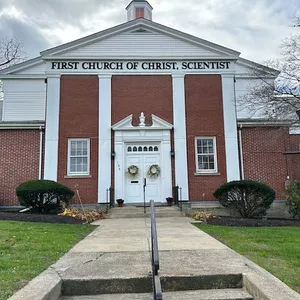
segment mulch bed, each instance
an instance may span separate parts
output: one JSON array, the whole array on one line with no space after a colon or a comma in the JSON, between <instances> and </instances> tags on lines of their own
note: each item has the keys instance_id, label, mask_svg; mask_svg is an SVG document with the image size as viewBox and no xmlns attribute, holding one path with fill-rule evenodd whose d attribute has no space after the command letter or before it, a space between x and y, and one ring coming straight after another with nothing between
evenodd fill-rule
<instances>
[{"instance_id":1,"label":"mulch bed","mask_svg":"<svg viewBox=\"0 0 300 300\"><path fill-rule=\"evenodd\" d=\"M300 226L300 220L276 219L251 219L241 218L227 217L223 216L225 217L218 217L206 220L207 224L225 226L229 226L250 227L254 227L273 226Z\"/></svg>"},{"instance_id":2,"label":"mulch bed","mask_svg":"<svg viewBox=\"0 0 300 300\"><path fill-rule=\"evenodd\" d=\"M25 212L27 213L11 212L0 212L0 220L20 221L37 222L51 223L72 224L80 224L84 223L83 221L69 216L61 216L53 214L36 214Z\"/></svg>"}]
</instances>

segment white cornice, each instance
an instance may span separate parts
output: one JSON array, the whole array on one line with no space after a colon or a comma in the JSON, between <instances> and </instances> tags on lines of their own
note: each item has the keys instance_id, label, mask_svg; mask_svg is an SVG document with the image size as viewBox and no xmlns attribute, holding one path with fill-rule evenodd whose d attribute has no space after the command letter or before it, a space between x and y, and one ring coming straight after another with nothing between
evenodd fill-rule
<instances>
[{"instance_id":1,"label":"white cornice","mask_svg":"<svg viewBox=\"0 0 300 300\"><path fill-rule=\"evenodd\" d=\"M55 56L46 56L42 58L46 61L57 61L55 60L64 61L70 61L70 60L74 61L81 60L87 61L102 60L107 61L111 60L120 61L138 61L142 60L153 61L183 61L192 60L199 61L203 60L208 61L237 61L240 57L218 56L213 57L207 56L167 56L169 57L163 56L159 56L155 57L151 56L140 56L136 55L132 56L121 56L123 57L117 56L90 56L87 58L80 56L74 56L70 57L64 56L59 56L53 55Z\"/></svg>"},{"instance_id":2,"label":"white cornice","mask_svg":"<svg viewBox=\"0 0 300 300\"><path fill-rule=\"evenodd\" d=\"M19 74L13 75L7 74L9 75L0 75L1 79L5 80L6 79L46 79L47 77L46 73L45 75L27 75Z\"/></svg>"}]
</instances>

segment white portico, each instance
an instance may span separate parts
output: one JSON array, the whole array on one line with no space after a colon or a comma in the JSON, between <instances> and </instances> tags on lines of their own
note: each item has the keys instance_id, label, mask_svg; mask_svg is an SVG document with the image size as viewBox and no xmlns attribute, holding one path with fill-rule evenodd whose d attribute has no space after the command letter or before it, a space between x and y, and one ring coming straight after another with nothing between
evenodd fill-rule
<instances>
[{"instance_id":1,"label":"white portico","mask_svg":"<svg viewBox=\"0 0 300 300\"><path fill-rule=\"evenodd\" d=\"M143 192L144 178L146 178L147 185L146 188L146 201L154 200L161 203L167 197L172 196L171 154L171 130L173 125L152 114L152 126L145 126L145 116L141 113L139 126L132 126L132 114L116 124L112 128L115 133L114 140L115 162L115 184L115 197L123 199L128 202L137 203L143 201ZM158 165L160 170L159 175L154 178L150 178L147 174L151 165ZM130 177L126 175L126 170L130 165L138 166L138 175Z\"/></svg>"}]
</instances>

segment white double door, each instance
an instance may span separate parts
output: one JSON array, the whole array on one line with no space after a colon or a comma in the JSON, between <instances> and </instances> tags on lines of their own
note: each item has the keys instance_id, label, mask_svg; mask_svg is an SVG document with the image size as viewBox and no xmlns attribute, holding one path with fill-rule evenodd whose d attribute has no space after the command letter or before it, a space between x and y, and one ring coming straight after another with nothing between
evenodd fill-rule
<instances>
[{"instance_id":1,"label":"white double door","mask_svg":"<svg viewBox=\"0 0 300 300\"><path fill-rule=\"evenodd\" d=\"M161 174L156 178L149 178L147 175L150 166L155 165L160 166L160 156L159 152L142 152L138 153L132 152L126 152L126 170L129 166L133 165L138 167L138 175L133 178L126 175L125 185L125 189L126 193L125 202L130 203L140 203L144 201L144 182L146 179L145 194L145 201L148 202L153 199L156 202L162 202L161 181Z\"/></svg>"}]
</instances>

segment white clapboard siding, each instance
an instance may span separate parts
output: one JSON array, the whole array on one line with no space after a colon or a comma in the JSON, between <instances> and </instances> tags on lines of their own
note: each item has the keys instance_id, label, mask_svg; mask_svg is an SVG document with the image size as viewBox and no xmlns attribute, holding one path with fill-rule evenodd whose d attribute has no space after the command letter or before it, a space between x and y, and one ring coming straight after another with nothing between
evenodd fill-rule
<instances>
[{"instance_id":1,"label":"white clapboard siding","mask_svg":"<svg viewBox=\"0 0 300 300\"><path fill-rule=\"evenodd\" d=\"M17 71L12 73L12 74L17 75L45 75L45 70L46 66L45 62L43 62L41 63L31 67L29 67L21 71Z\"/></svg>"},{"instance_id":2,"label":"white clapboard siding","mask_svg":"<svg viewBox=\"0 0 300 300\"><path fill-rule=\"evenodd\" d=\"M241 64L240 65L238 61L237 62L235 65L236 74L240 74L247 75L251 76L254 75L254 67L249 67Z\"/></svg>"},{"instance_id":3,"label":"white clapboard siding","mask_svg":"<svg viewBox=\"0 0 300 300\"><path fill-rule=\"evenodd\" d=\"M41 120L45 120L45 113L46 91L46 85L43 79L33 79L29 80L27 79L21 80L5 80L3 85L4 89L4 100L3 117L3 121L20 121Z\"/></svg>"},{"instance_id":4,"label":"white clapboard siding","mask_svg":"<svg viewBox=\"0 0 300 300\"><path fill-rule=\"evenodd\" d=\"M245 102L246 98L245 98L255 87L260 86L264 83L261 79L247 78L236 78L235 88L236 94L237 111L237 115L238 119L258 118L264 118L265 116L265 109L258 109L258 107L249 106L245 106L244 102ZM271 84L271 79L270 82Z\"/></svg>"},{"instance_id":5,"label":"white clapboard siding","mask_svg":"<svg viewBox=\"0 0 300 300\"><path fill-rule=\"evenodd\" d=\"M81 57L85 58L94 57L140 57L166 57L166 58L190 56L209 57L215 57L219 55L215 52L189 43L181 40L170 37L166 35L148 32L150 33L130 33L122 34L106 39L94 43L63 54L61 55L65 57Z\"/></svg>"}]
</instances>

